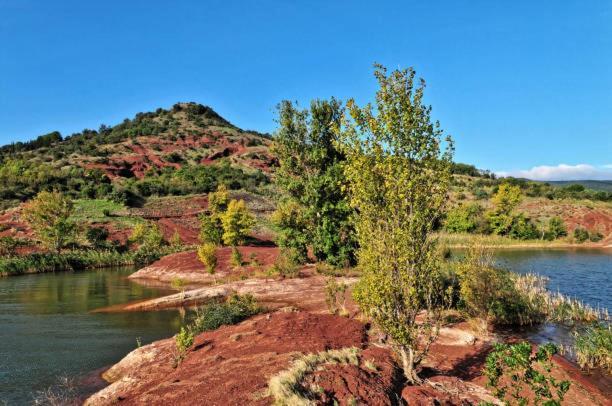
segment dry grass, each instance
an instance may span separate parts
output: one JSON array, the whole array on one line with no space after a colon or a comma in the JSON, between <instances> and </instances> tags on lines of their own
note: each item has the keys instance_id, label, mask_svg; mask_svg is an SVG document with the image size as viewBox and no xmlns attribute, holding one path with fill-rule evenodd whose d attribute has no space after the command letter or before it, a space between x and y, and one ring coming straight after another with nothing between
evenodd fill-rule
<instances>
[{"instance_id":1,"label":"dry grass","mask_svg":"<svg viewBox=\"0 0 612 406\"><path fill-rule=\"evenodd\" d=\"M307 388L303 386L304 377L318 368L325 364L347 364L358 365L359 361L358 357L360 352L357 348L352 347L338 350L330 350L314 354L305 355L296 360L289 369L281 372L270 379L268 385L269 393L274 399L274 405L300 406L313 405L312 395L315 392L313 388Z\"/></svg>"}]
</instances>

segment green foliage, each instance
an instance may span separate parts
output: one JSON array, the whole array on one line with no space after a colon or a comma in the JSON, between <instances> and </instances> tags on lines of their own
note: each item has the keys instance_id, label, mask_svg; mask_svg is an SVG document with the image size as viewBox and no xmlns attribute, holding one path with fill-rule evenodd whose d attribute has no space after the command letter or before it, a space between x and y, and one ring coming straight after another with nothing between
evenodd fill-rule
<instances>
[{"instance_id":1,"label":"green foliage","mask_svg":"<svg viewBox=\"0 0 612 406\"><path fill-rule=\"evenodd\" d=\"M195 318L192 322L185 326L181 327L180 331L175 337L175 341L178 352L177 361L181 361L184 357L186 352L193 344L195 336L205 331L214 330L224 325L229 325L236 324L245 319L262 311L261 307L257 305L256 301L252 295L240 295L234 294L222 303L212 303L197 309Z\"/></svg>"},{"instance_id":2,"label":"green foliage","mask_svg":"<svg viewBox=\"0 0 612 406\"><path fill-rule=\"evenodd\" d=\"M202 214L199 218L200 222L200 228L199 239L201 243L210 243L216 245L220 245L222 240L222 225L219 217L215 215Z\"/></svg>"},{"instance_id":3,"label":"green foliage","mask_svg":"<svg viewBox=\"0 0 612 406\"><path fill-rule=\"evenodd\" d=\"M86 232L86 238L88 242L92 247L96 248L100 248L104 246L107 238L108 238L109 234L108 230L102 227L89 227Z\"/></svg>"},{"instance_id":4,"label":"green foliage","mask_svg":"<svg viewBox=\"0 0 612 406\"><path fill-rule=\"evenodd\" d=\"M294 254L293 261L299 264L305 263L308 258L308 252L309 234L308 229L309 223L301 205L293 200L287 200L280 203L277 208L272 217L272 221L279 231L277 239L277 244L283 249L288 250Z\"/></svg>"},{"instance_id":5,"label":"green foliage","mask_svg":"<svg viewBox=\"0 0 612 406\"><path fill-rule=\"evenodd\" d=\"M492 233L500 235L506 235L510 233L514 220L512 213L522 200L521 189L517 186L513 186L508 183L504 183L499 186L497 193L491 199L494 205L494 209L487 214L490 229Z\"/></svg>"},{"instance_id":6,"label":"green foliage","mask_svg":"<svg viewBox=\"0 0 612 406\"><path fill-rule=\"evenodd\" d=\"M481 223L482 207L477 204L464 204L452 209L448 211L444 225L447 232L475 232Z\"/></svg>"},{"instance_id":7,"label":"green foliage","mask_svg":"<svg viewBox=\"0 0 612 406\"><path fill-rule=\"evenodd\" d=\"M536 295L526 286L520 286L524 289L517 289L517 275L494 266L492 252L482 246L474 245L467 250L465 258L455 265L460 288L460 306L469 316L485 320L487 324L502 325L519 325L530 324L542 321L546 317L544 305L544 297Z\"/></svg>"},{"instance_id":8,"label":"green foliage","mask_svg":"<svg viewBox=\"0 0 612 406\"><path fill-rule=\"evenodd\" d=\"M602 240L604 236L599 232L591 232L589 235L589 240L592 242L598 242Z\"/></svg>"},{"instance_id":9,"label":"green foliage","mask_svg":"<svg viewBox=\"0 0 612 406\"><path fill-rule=\"evenodd\" d=\"M43 192L39 193L36 197L26 204L22 212L23 217L31 226L39 240L50 250L60 253L63 247L74 239L76 235L76 225L69 219L73 212L73 204L71 200L67 198L59 192Z\"/></svg>"},{"instance_id":10,"label":"green foliage","mask_svg":"<svg viewBox=\"0 0 612 406\"><path fill-rule=\"evenodd\" d=\"M175 229L175 230L169 242L171 246L175 247L179 247L182 246L182 242L178 229Z\"/></svg>"},{"instance_id":11,"label":"green foliage","mask_svg":"<svg viewBox=\"0 0 612 406\"><path fill-rule=\"evenodd\" d=\"M237 247L233 246L231 249L231 264L235 267L241 267L243 264L243 258L241 253L238 249Z\"/></svg>"},{"instance_id":12,"label":"green foliage","mask_svg":"<svg viewBox=\"0 0 612 406\"><path fill-rule=\"evenodd\" d=\"M15 255L18 247L23 244L23 242L15 238L9 236L0 237L0 257L10 257Z\"/></svg>"},{"instance_id":13,"label":"green foliage","mask_svg":"<svg viewBox=\"0 0 612 406\"><path fill-rule=\"evenodd\" d=\"M583 228L579 227L578 227L574 229L573 234L574 240L579 243L583 243L589 239L589 234L587 230Z\"/></svg>"},{"instance_id":14,"label":"green foliage","mask_svg":"<svg viewBox=\"0 0 612 406\"><path fill-rule=\"evenodd\" d=\"M526 217L522 212L520 214L513 216L511 228L509 232L509 236L515 239L522 240L537 239L539 235L537 228L531 221L530 219Z\"/></svg>"},{"instance_id":15,"label":"green foliage","mask_svg":"<svg viewBox=\"0 0 612 406\"><path fill-rule=\"evenodd\" d=\"M271 269L272 272L284 278L294 278L299 276L299 268L298 263L296 263L294 259L297 256L289 249L281 249L279 255L276 259Z\"/></svg>"},{"instance_id":16,"label":"green foliage","mask_svg":"<svg viewBox=\"0 0 612 406\"><path fill-rule=\"evenodd\" d=\"M575 333L574 349L576 354L577 361L581 368L601 368L609 374L612 374L612 328L609 324L597 323Z\"/></svg>"},{"instance_id":17,"label":"green foliage","mask_svg":"<svg viewBox=\"0 0 612 406\"><path fill-rule=\"evenodd\" d=\"M247 208L244 200L231 200L228 205L226 211L220 215L223 231L222 240L227 245L234 246L242 244L255 223L254 218Z\"/></svg>"},{"instance_id":18,"label":"green foliage","mask_svg":"<svg viewBox=\"0 0 612 406\"><path fill-rule=\"evenodd\" d=\"M145 223L138 223L133 229L129 239L130 242L140 244L141 248L152 249L157 249L164 245L164 241L163 234L157 224L152 222Z\"/></svg>"},{"instance_id":19,"label":"green foliage","mask_svg":"<svg viewBox=\"0 0 612 406\"><path fill-rule=\"evenodd\" d=\"M197 252L198 259L203 263L208 273L213 274L217 265L216 245L212 243L208 242L204 243L198 247Z\"/></svg>"},{"instance_id":20,"label":"green foliage","mask_svg":"<svg viewBox=\"0 0 612 406\"><path fill-rule=\"evenodd\" d=\"M511 345L500 343L494 344L494 349L487 357L483 372L488 379L488 385L492 387L496 396L509 404L530 405L530 399L524 396L526 392L530 393L534 405L560 406L562 401L570 386L570 381L557 381L551 374L552 365L550 361L551 357L558 352L557 347L551 343L540 346L532 356L532 345L526 341Z\"/></svg>"},{"instance_id":21,"label":"green foliage","mask_svg":"<svg viewBox=\"0 0 612 406\"><path fill-rule=\"evenodd\" d=\"M356 230L359 243L358 264L363 275L354 290L354 298L366 315L370 316L393 340L401 356L405 375L409 382L420 382L414 367L420 363L437 334L440 319L439 311L441 304L434 300L441 288L439 260L435 241L432 236L434 226L441 216L450 184L453 147L450 138L442 139L443 131L430 118L431 107L423 105L424 82L415 83L415 70L392 71L388 76L385 67L377 66L375 72L380 88L376 95L376 108L369 104L360 109L352 99L347 104L351 120L345 121L342 131L346 146L345 174L350 185L350 203L356 210ZM423 316L419 323L415 322L418 314ZM443 141L447 148L442 151ZM418 342L425 345L417 347Z\"/></svg>"},{"instance_id":22,"label":"green foliage","mask_svg":"<svg viewBox=\"0 0 612 406\"><path fill-rule=\"evenodd\" d=\"M219 184L215 192L210 192L208 196L208 208L209 212L213 215L219 215L227 210L228 205L230 201L229 192L227 188L224 184Z\"/></svg>"},{"instance_id":23,"label":"green foliage","mask_svg":"<svg viewBox=\"0 0 612 406\"><path fill-rule=\"evenodd\" d=\"M546 234L547 239L554 240L562 237L567 236L567 229L565 224L563 220L559 217L553 217L549 220L547 229Z\"/></svg>"},{"instance_id":24,"label":"green foliage","mask_svg":"<svg viewBox=\"0 0 612 406\"><path fill-rule=\"evenodd\" d=\"M296 249L300 254L300 260L305 260L305 242L312 246L314 256L320 261L324 260L335 265L346 265L355 263L354 253L356 246L353 224L351 220L352 210L348 203L342 166L345 159L344 153L337 147L338 136L334 130L339 127L342 111L341 103L333 98L329 100L316 100L311 102L310 109L301 110L290 102L284 101L278 106L280 127L275 137L273 150L279 160L280 165L276 179L277 184L284 190L290 200L279 220L279 245ZM293 237L298 239L292 243Z\"/></svg>"}]
</instances>

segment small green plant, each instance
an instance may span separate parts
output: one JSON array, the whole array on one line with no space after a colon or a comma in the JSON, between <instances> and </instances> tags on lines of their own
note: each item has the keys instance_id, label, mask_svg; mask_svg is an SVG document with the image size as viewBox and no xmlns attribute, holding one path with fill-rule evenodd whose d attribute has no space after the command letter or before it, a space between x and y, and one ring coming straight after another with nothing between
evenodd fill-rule
<instances>
[{"instance_id":1,"label":"small green plant","mask_svg":"<svg viewBox=\"0 0 612 406\"><path fill-rule=\"evenodd\" d=\"M573 232L573 236L576 242L581 243L586 242L589 238L589 234L587 230L583 228L579 227L577 227Z\"/></svg>"},{"instance_id":2,"label":"small green plant","mask_svg":"<svg viewBox=\"0 0 612 406\"><path fill-rule=\"evenodd\" d=\"M598 242L602 240L604 236L599 232L592 232L591 234L590 232L589 240L592 242Z\"/></svg>"},{"instance_id":3,"label":"small green plant","mask_svg":"<svg viewBox=\"0 0 612 406\"><path fill-rule=\"evenodd\" d=\"M204 243L198 247L197 252L198 259L204 264L208 273L213 274L217 265L217 259L216 248L217 248L214 244L210 243Z\"/></svg>"},{"instance_id":4,"label":"small green plant","mask_svg":"<svg viewBox=\"0 0 612 406\"><path fill-rule=\"evenodd\" d=\"M532 354L532 345L526 341L512 345L500 343L494 344L493 350L487 357L483 373L488 379L488 386L493 387L494 395L510 404L528 405L530 401L525 395L528 391L533 399L533 405L555 406L560 405L570 386L570 381L557 381L551 374L552 365L550 361L552 356L558 352L558 348L551 343L540 346L534 354Z\"/></svg>"},{"instance_id":5,"label":"small green plant","mask_svg":"<svg viewBox=\"0 0 612 406\"><path fill-rule=\"evenodd\" d=\"M186 327L181 327L180 331L175 337L175 341L176 347L178 354L175 361L178 365L184 358L187 350L192 346L194 339L194 335L193 331L189 327L185 328Z\"/></svg>"},{"instance_id":6,"label":"small green plant","mask_svg":"<svg viewBox=\"0 0 612 406\"><path fill-rule=\"evenodd\" d=\"M178 230L175 230L169 242L172 247L178 247L182 246L182 241L179 233Z\"/></svg>"},{"instance_id":7,"label":"small green plant","mask_svg":"<svg viewBox=\"0 0 612 406\"><path fill-rule=\"evenodd\" d=\"M176 277L178 278L173 278L171 282L171 287L181 292L181 297L184 298L184 291L186 283L185 282L183 279Z\"/></svg>"},{"instance_id":8,"label":"small green plant","mask_svg":"<svg viewBox=\"0 0 612 406\"><path fill-rule=\"evenodd\" d=\"M234 247L231 248L231 262L232 266L237 267L241 267L243 264L243 258L241 253L238 248L234 246Z\"/></svg>"},{"instance_id":9,"label":"small green plant","mask_svg":"<svg viewBox=\"0 0 612 406\"><path fill-rule=\"evenodd\" d=\"M276 259L271 269L273 273L278 275L284 278L294 278L299 276L299 268L298 264L291 259L292 257L288 250L281 250L280 254Z\"/></svg>"},{"instance_id":10,"label":"small green plant","mask_svg":"<svg viewBox=\"0 0 612 406\"><path fill-rule=\"evenodd\" d=\"M335 314L346 315L348 314L345 304L346 304L346 293L348 286L344 283L338 283L334 277L331 277L327 279L325 287L326 303L331 314Z\"/></svg>"},{"instance_id":11,"label":"small green plant","mask_svg":"<svg viewBox=\"0 0 612 406\"><path fill-rule=\"evenodd\" d=\"M136 340L137 348L140 348L142 345L141 337L136 337Z\"/></svg>"},{"instance_id":12,"label":"small green plant","mask_svg":"<svg viewBox=\"0 0 612 406\"><path fill-rule=\"evenodd\" d=\"M602 323L598 323L587 327L587 328L581 331L575 333L575 339L574 348L577 361L581 368L600 368L612 375L612 329L610 325L606 325Z\"/></svg>"}]
</instances>

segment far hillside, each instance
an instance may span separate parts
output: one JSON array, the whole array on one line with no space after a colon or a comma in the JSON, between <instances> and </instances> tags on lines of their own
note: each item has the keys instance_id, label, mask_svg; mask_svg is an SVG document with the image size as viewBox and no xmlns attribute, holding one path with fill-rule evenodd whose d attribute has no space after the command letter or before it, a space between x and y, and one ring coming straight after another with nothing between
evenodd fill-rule
<instances>
[{"instance_id":1,"label":"far hillside","mask_svg":"<svg viewBox=\"0 0 612 406\"><path fill-rule=\"evenodd\" d=\"M582 186L586 189L590 189L592 190L599 191L612 192L612 180L578 180L576 181L549 181L545 182L553 185L551 186L565 187L573 185L578 185Z\"/></svg>"}]
</instances>

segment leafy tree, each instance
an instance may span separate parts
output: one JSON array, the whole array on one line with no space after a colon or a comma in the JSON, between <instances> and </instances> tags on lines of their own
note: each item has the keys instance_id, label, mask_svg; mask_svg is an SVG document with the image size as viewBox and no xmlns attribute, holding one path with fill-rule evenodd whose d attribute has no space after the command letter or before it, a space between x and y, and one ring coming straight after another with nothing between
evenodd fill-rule
<instances>
[{"instance_id":1,"label":"leafy tree","mask_svg":"<svg viewBox=\"0 0 612 406\"><path fill-rule=\"evenodd\" d=\"M277 183L293 202L301 206L302 218L311 225L305 228L301 225L286 221L280 229L279 245L294 248L303 253L303 247L295 247L296 243L290 242L294 236L299 241L309 241L317 260L324 260L335 265L353 264L355 260L354 252L356 247L354 229L350 218L352 213L347 197L342 166L345 159L344 153L337 147L337 135L334 130L339 126L342 112L341 103L333 98L329 100L316 100L311 102L310 109L301 110L289 101L284 101L278 106L280 127L275 137L273 149L279 160L280 165L276 178ZM305 257L296 259L305 260Z\"/></svg>"},{"instance_id":2,"label":"leafy tree","mask_svg":"<svg viewBox=\"0 0 612 406\"><path fill-rule=\"evenodd\" d=\"M250 231L255 222L253 217L246 207L244 200L231 200L228 205L226 211L221 216L221 220L223 228L223 241L226 245L235 246L242 243Z\"/></svg>"},{"instance_id":3,"label":"leafy tree","mask_svg":"<svg viewBox=\"0 0 612 406\"><path fill-rule=\"evenodd\" d=\"M198 247L197 252L198 259L204 264L207 270L210 274L214 274L217 264L216 245L211 243L204 243Z\"/></svg>"},{"instance_id":4,"label":"leafy tree","mask_svg":"<svg viewBox=\"0 0 612 406\"><path fill-rule=\"evenodd\" d=\"M215 192L208 193L208 208L211 214L218 215L226 211L230 201L229 192L227 188L224 184L220 184Z\"/></svg>"},{"instance_id":5,"label":"leafy tree","mask_svg":"<svg viewBox=\"0 0 612 406\"><path fill-rule=\"evenodd\" d=\"M69 219L74 210L72 201L59 192L48 192L44 191L39 193L36 197L26 204L22 213L25 219L30 225L38 237L48 249L53 250L59 253L66 243L74 239L76 232L76 224Z\"/></svg>"},{"instance_id":6,"label":"leafy tree","mask_svg":"<svg viewBox=\"0 0 612 406\"><path fill-rule=\"evenodd\" d=\"M504 183L499 186L497 193L493 196L491 200L494 205L494 209L488 213L489 227L494 234L505 235L509 233L512 227L514 219L512 214L514 210L520 203L522 199L521 191L519 186L513 186L508 183Z\"/></svg>"},{"instance_id":7,"label":"leafy tree","mask_svg":"<svg viewBox=\"0 0 612 406\"><path fill-rule=\"evenodd\" d=\"M208 214L202 214L200 217L200 231L199 238L201 243L211 243L215 245L220 245L222 241L223 229L221 218L223 214L227 209L230 199L226 185L220 184L215 192L210 192L208 195Z\"/></svg>"},{"instance_id":8,"label":"leafy tree","mask_svg":"<svg viewBox=\"0 0 612 406\"><path fill-rule=\"evenodd\" d=\"M291 257L291 260L296 263L303 263L307 261L309 239L308 236L308 229L309 223L303 208L300 204L293 200L288 200L280 203L277 208L272 217L272 221L279 230L277 241L278 245L284 249Z\"/></svg>"},{"instance_id":9,"label":"leafy tree","mask_svg":"<svg viewBox=\"0 0 612 406\"><path fill-rule=\"evenodd\" d=\"M482 208L477 204L470 204L468 205L464 204L452 209L448 211L444 225L445 229L450 232L475 232L479 225L479 219L481 216Z\"/></svg>"},{"instance_id":10,"label":"leafy tree","mask_svg":"<svg viewBox=\"0 0 612 406\"><path fill-rule=\"evenodd\" d=\"M584 228L578 227L574 229L573 234L574 239L579 243L583 243L589 239L589 234L587 230Z\"/></svg>"},{"instance_id":11,"label":"leafy tree","mask_svg":"<svg viewBox=\"0 0 612 406\"><path fill-rule=\"evenodd\" d=\"M567 236L567 229L565 224L563 220L559 217L552 217L548 223L547 236L552 240L557 239L564 236Z\"/></svg>"},{"instance_id":12,"label":"leafy tree","mask_svg":"<svg viewBox=\"0 0 612 406\"><path fill-rule=\"evenodd\" d=\"M442 140L443 133L438 123L433 123L430 116L431 107L423 104L424 81L415 83L415 71L411 69L393 71L388 75L384 66L376 65L375 74L380 87L376 95L376 108L369 104L360 109L352 99L346 104L351 118L343 124L342 135L346 143L346 155L345 173L350 185L350 203L356 210L356 229L359 245L357 256L362 275L354 291L354 297L362 310L390 336L401 357L405 376L410 383L422 382L415 370L439 332L441 296L440 267L435 238L431 237L434 225L439 219L446 201L451 178L453 146L450 136ZM417 315L423 315L417 323Z\"/></svg>"},{"instance_id":13,"label":"leafy tree","mask_svg":"<svg viewBox=\"0 0 612 406\"><path fill-rule=\"evenodd\" d=\"M523 213L521 213L513 217L512 225L509 234L511 238L522 240L537 239L539 234L535 224L532 223L530 219L526 217Z\"/></svg>"}]
</instances>

